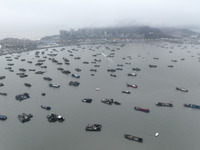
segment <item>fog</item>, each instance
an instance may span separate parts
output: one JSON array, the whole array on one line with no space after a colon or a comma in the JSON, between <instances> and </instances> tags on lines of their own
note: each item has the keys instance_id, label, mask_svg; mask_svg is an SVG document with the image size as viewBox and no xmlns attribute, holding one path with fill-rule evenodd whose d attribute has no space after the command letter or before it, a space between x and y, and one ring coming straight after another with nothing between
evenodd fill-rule
<instances>
[{"instance_id":1,"label":"fog","mask_svg":"<svg viewBox=\"0 0 200 150\"><path fill-rule=\"evenodd\" d=\"M200 16L200 1L196 0L126 0L59 0L2 0L0 6L0 17L1 21L0 30L0 39L7 37L14 37L23 38L38 39L43 36L48 35L58 34L60 29L64 29L90 27L124 26L127 25L148 25L154 27L173 27L188 28L194 30L199 31L200 25L199 14Z\"/></svg>"}]
</instances>

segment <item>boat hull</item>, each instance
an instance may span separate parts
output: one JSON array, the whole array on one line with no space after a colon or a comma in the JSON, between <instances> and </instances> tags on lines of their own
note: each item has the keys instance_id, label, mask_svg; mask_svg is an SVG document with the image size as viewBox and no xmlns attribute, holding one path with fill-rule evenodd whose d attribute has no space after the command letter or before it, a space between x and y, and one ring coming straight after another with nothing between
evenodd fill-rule
<instances>
[{"instance_id":1,"label":"boat hull","mask_svg":"<svg viewBox=\"0 0 200 150\"><path fill-rule=\"evenodd\" d=\"M124 134L124 137L127 139L131 140L142 143L143 142L143 138L141 138L127 134Z\"/></svg>"}]
</instances>

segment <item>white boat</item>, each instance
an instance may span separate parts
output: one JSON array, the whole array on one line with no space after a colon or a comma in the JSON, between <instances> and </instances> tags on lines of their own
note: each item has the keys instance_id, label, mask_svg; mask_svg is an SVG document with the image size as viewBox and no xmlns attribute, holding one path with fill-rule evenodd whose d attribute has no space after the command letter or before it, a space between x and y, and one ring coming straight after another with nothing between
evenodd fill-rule
<instances>
[{"instance_id":1,"label":"white boat","mask_svg":"<svg viewBox=\"0 0 200 150\"><path fill-rule=\"evenodd\" d=\"M100 88L96 88L96 91L100 91Z\"/></svg>"},{"instance_id":2,"label":"white boat","mask_svg":"<svg viewBox=\"0 0 200 150\"><path fill-rule=\"evenodd\" d=\"M156 138L159 134L158 131L157 133L155 133Z\"/></svg>"},{"instance_id":3,"label":"white boat","mask_svg":"<svg viewBox=\"0 0 200 150\"><path fill-rule=\"evenodd\" d=\"M52 87L59 88L60 86L61 85L57 84L50 83L49 86Z\"/></svg>"}]
</instances>

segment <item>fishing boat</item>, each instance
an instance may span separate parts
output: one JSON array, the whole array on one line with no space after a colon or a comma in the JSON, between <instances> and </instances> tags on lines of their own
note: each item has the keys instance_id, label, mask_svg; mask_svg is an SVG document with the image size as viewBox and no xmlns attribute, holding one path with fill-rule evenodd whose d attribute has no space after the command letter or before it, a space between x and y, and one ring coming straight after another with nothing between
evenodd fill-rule
<instances>
[{"instance_id":1,"label":"fishing boat","mask_svg":"<svg viewBox=\"0 0 200 150\"><path fill-rule=\"evenodd\" d=\"M75 74L72 74L72 77L76 78L80 78L80 76Z\"/></svg>"},{"instance_id":2,"label":"fishing boat","mask_svg":"<svg viewBox=\"0 0 200 150\"><path fill-rule=\"evenodd\" d=\"M145 109L140 107L134 107L135 110L144 112L149 113L150 112L149 109Z\"/></svg>"},{"instance_id":3,"label":"fishing boat","mask_svg":"<svg viewBox=\"0 0 200 150\"><path fill-rule=\"evenodd\" d=\"M103 98L101 101L101 102L106 104L111 105L113 104L113 99Z\"/></svg>"},{"instance_id":4,"label":"fishing boat","mask_svg":"<svg viewBox=\"0 0 200 150\"><path fill-rule=\"evenodd\" d=\"M171 103L158 102L154 103L158 106L173 107L173 104Z\"/></svg>"},{"instance_id":5,"label":"fishing boat","mask_svg":"<svg viewBox=\"0 0 200 150\"><path fill-rule=\"evenodd\" d=\"M196 109L200 109L200 106L195 104L184 104L184 107L187 107Z\"/></svg>"},{"instance_id":6,"label":"fishing boat","mask_svg":"<svg viewBox=\"0 0 200 150\"><path fill-rule=\"evenodd\" d=\"M101 129L102 125L98 124L88 124L88 126L87 124L85 128L86 130L87 131L101 131Z\"/></svg>"},{"instance_id":7,"label":"fishing boat","mask_svg":"<svg viewBox=\"0 0 200 150\"><path fill-rule=\"evenodd\" d=\"M156 133L155 134L156 137L160 135L159 134L158 132Z\"/></svg>"},{"instance_id":8,"label":"fishing boat","mask_svg":"<svg viewBox=\"0 0 200 150\"><path fill-rule=\"evenodd\" d=\"M48 115L47 118L49 122L56 122L57 121L62 122L66 119L60 115L54 114L56 113L52 113Z\"/></svg>"},{"instance_id":9,"label":"fishing boat","mask_svg":"<svg viewBox=\"0 0 200 150\"><path fill-rule=\"evenodd\" d=\"M135 73L128 73L128 76L137 76L137 74Z\"/></svg>"},{"instance_id":10,"label":"fishing boat","mask_svg":"<svg viewBox=\"0 0 200 150\"><path fill-rule=\"evenodd\" d=\"M48 106L41 105L41 108L48 110L51 110L51 108L52 107Z\"/></svg>"},{"instance_id":11,"label":"fishing boat","mask_svg":"<svg viewBox=\"0 0 200 150\"><path fill-rule=\"evenodd\" d=\"M134 84L128 84L127 82L127 87L137 88L138 86Z\"/></svg>"},{"instance_id":12,"label":"fishing boat","mask_svg":"<svg viewBox=\"0 0 200 150\"><path fill-rule=\"evenodd\" d=\"M90 98L85 98L80 101L87 103L91 103L92 101L92 99Z\"/></svg>"},{"instance_id":13,"label":"fishing boat","mask_svg":"<svg viewBox=\"0 0 200 150\"><path fill-rule=\"evenodd\" d=\"M130 91L122 91L122 93L128 94L132 94L131 93Z\"/></svg>"},{"instance_id":14,"label":"fishing boat","mask_svg":"<svg viewBox=\"0 0 200 150\"><path fill-rule=\"evenodd\" d=\"M124 134L124 137L127 139L135 141L142 143L143 142L143 138L141 138L127 134Z\"/></svg>"},{"instance_id":15,"label":"fishing boat","mask_svg":"<svg viewBox=\"0 0 200 150\"><path fill-rule=\"evenodd\" d=\"M138 68L132 68L132 70L136 71L140 71L142 69Z\"/></svg>"},{"instance_id":16,"label":"fishing boat","mask_svg":"<svg viewBox=\"0 0 200 150\"><path fill-rule=\"evenodd\" d=\"M31 114L27 115L26 113L21 113L23 114L18 115L18 118L22 123L30 121L30 119L34 116Z\"/></svg>"},{"instance_id":17,"label":"fishing boat","mask_svg":"<svg viewBox=\"0 0 200 150\"><path fill-rule=\"evenodd\" d=\"M44 80L51 81L52 79L53 78L47 77L43 77Z\"/></svg>"},{"instance_id":18,"label":"fishing boat","mask_svg":"<svg viewBox=\"0 0 200 150\"><path fill-rule=\"evenodd\" d=\"M0 79L5 79L5 76L0 76Z\"/></svg>"},{"instance_id":19,"label":"fishing boat","mask_svg":"<svg viewBox=\"0 0 200 150\"><path fill-rule=\"evenodd\" d=\"M112 102L116 105L121 105L121 103L117 101Z\"/></svg>"},{"instance_id":20,"label":"fishing boat","mask_svg":"<svg viewBox=\"0 0 200 150\"><path fill-rule=\"evenodd\" d=\"M184 88L175 87L177 88L175 89L183 92L188 92L188 90Z\"/></svg>"},{"instance_id":21,"label":"fishing boat","mask_svg":"<svg viewBox=\"0 0 200 150\"><path fill-rule=\"evenodd\" d=\"M4 115L0 115L0 120L6 120L7 118L8 117Z\"/></svg>"},{"instance_id":22,"label":"fishing boat","mask_svg":"<svg viewBox=\"0 0 200 150\"><path fill-rule=\"evenodd\" d=\"M7 96L7 93L0 92L0 95Z\"/></svg>"},{"instance_id":23,"label":"fishing boat","mask_svg":"<svg viewBox=\"0 0 200 150\"><path fill-rule=\"evenodd\" d=\"M30 87L31 87L31 84L29 83L24 83L25 86Z\"/></svg>"},{"instance_id":24,"label":"fishing boat","mask_svg":"<svg viewBox=\"0 0 200 150\"><path fill-rule=\"evenodd\" d=\"M57 84L50 83L49 85L50 87L59 88L60 86L61 85Z\"/></svg>"},{"instance_id":25,"label":"fishing boat","mask_svg":"<svg viewBox=\"0 0 200 150\"><path fill-rule=\"evenodd\" d=\"M110 76L115 77L118 75L110 74Z\"/></svg>"},{"instance_id":26,"label":"fishing boat","mask_svg":"<svg viewBox=\"0 0 200 150\"><path fill-rule=\"evenodd\" d=\"M24 94L19 94L15 96L16 100L22 101L23 100L30 98L30 95L27 93L22 93Z\"/></svg>"},{"instance_id":27,"label":"fishing boat","mask_svg":"<svg viewBox=\"0 0 200 150\"><path fill-rule=\"evenodd\" d=\"M69 85L74 86L79 86L80 83L76 81L71 81L70 80Z\"/></svg>"},{"instance_id":28,"label":"fishing boat","mask_svg":"<svg viewBox=\"0 0 200 150\"><path fill-rule=\"evenodd\" d=\"M156 68L158 66L156 65L149 65L150 68Z\"/></svg>"}]
</instances>

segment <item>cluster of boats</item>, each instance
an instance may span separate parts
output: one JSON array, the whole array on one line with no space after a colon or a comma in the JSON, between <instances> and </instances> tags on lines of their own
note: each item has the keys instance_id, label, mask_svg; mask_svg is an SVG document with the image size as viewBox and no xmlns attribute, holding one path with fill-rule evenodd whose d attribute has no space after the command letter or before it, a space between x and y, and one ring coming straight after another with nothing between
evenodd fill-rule
<instances>
[{"instance_id":1,"label":"cluster of boats","mask_svg":"<svg viewBox=\"0 0 200 150\"><path fill-rule=\"evenodd\" d=\"M27 93L22 93L24 94L19 94L15 96L16 100L22 101L23 100L30 98L30 95Z\"/></svg>"},{"instance_id":2,"label":"cluster of boats","mask_svg":"<svg viewBox=\"0 0 200 150\"><path fill-rule=\"evenodd\" d=\"M28 115L25 113L21 113L23 114L18 115L18 118L22 123L30 121L30 119L34 116L32 114L28 114Z\"/></svg>"},{"instance_id":3,"label":"cluster of boats","mask_svg":"<svg viewBox=\"0 0 200 150\"><path fill-rule=\"evenodd\" d=\"M117 101L112 100L114 99L103 98L101 101L101 102L106 104L111 105L114 103L116 105L121 105L121 103Z\"/></svg>"},{"instance_id":4,"label":"cluster of boats","mask_svg":"<svg viewBox=\"0 0 200 150\"><path fill-rule=\"evenodd\" d=\"M66 119L60 115L58 115L54 113L50 113L47 117L48 122L55 122L57 121L62 122ZM101 131L102 125L100 124L87 124L85 128L86 131ZM23 113L20 115L18 115L19 120L23 123L29 121L33 117L32 114L26 115L28 114ZM129 140L136 141L141 143L143 142L143 138L142 138L127 134L124 134L124 138L128 139ZM101 102L110 105L114 104L113 103L117 105L121 105L122 104L118 102L108 98L105 98L101 100ZM24 93L16 96L15 98L20 101L31 97L29 95L28 93ZM155 102L156 106L170 107L174 107L172 103L159 102ZM150 111L149 109L136 106L133 108L137 111L141 111L147 113L151 112ZM113 74L112 73L117 71L118 70L124 70L121 68L117 68L113 69L107 69L107 72L111 72L110 76L113 77L117 77L117 75ZM196 109L200 109L200 105L190 104L184 104L184 107L187 107ZM72 72L68 70L64 70L64 69L60 67L56 69L59 70L63 73L65 74L69 74ZM27 70L23 68L18 69L23 72L19 73L20 77L25 77L29 75L27 75L23 73ZM41 68L47 68L46 66L42 66L44 61L45 60L38 60L38 64L34 64L37 66L41 66ZM85 103L90 103L94 100L90 98L85 98L81 100L81 101ZM70 80L69 85L74 86L79 86L80 83L76 81L71 81ZM138 88L137 84L132 84L126 83L126 86L129 87L134 88ZM64 64L60 62L53 58L48 58L54 62L58 64L56 65L61 65ZM49 111L52 108L49 106L41 105L41 108ZM61 86L58 84L50 83L49 86L51 87L58 88ZM184 88L180 88L176 87L176 91L177 90L185 92L189 91ZM135 73L128 73L127 75L131 77L137 76L137 74ZM0 120L6 120L7 118L6 116L2 115L0 115ZM68 59L67 58L63 58L64 62L68 65L70 64ZM44 80L48 81L52 81L52 78L48 77L43 77ZM72 74L70 75L74 78L80 78L80 76L76 74ZM97 62L101 62L101 60L99 59L94 59L94 62L90 62L96 64ZM46 72L42 71L38 71L34 73L37 74L42 74ZM138 68L132 68L133 71L139 71L142 69ZM122 93L128 94L132 94L131 93L130 91L122 91ZM24 83L25 86L31 87L31 83ZM158 66L154 65L149 65L150 68L155 68ZM75 71L79 72L82 70L79 68L75 68ZM97 69L90 69L90 71L95 72L97 72ZM85 61L81 62L84 64L89 64L89 62ZM0 76L0 79L4 79L6 77L4 76ZM123 67L123 64L119 64L116 66ZM49 56L56 56L56 54L49 54ZM74 59L82 59L79 57L74 57ZM94 67L100 67L100 65L94 65ZM35 71L35 69L29 69L29 71ZM131 63L126 62L125 64L126 64L130 65ZM98 88L96 88L96 92L97 91L101 90ZM41 94L44 96L47 94L43 93ZM0 83L0 87L4 85ZM167 66L169 67L173 67L172 64L171 66ZM74 56L71 53L70 56ZM114 54L112 54L112 57L114 57ZM132 58L130 57L126 57L130 59ZM0 93L1 96L4 93ZM33 63L29 61L28 63ZM153 59L157 59L159 58L155 58ZM92 76L95 74L91 74ZM72 53L72 51L69 52ZM155 135L158 136L158 134ZM7 68L10 69L12 68Z\"/></svg>"}]
</instances>

